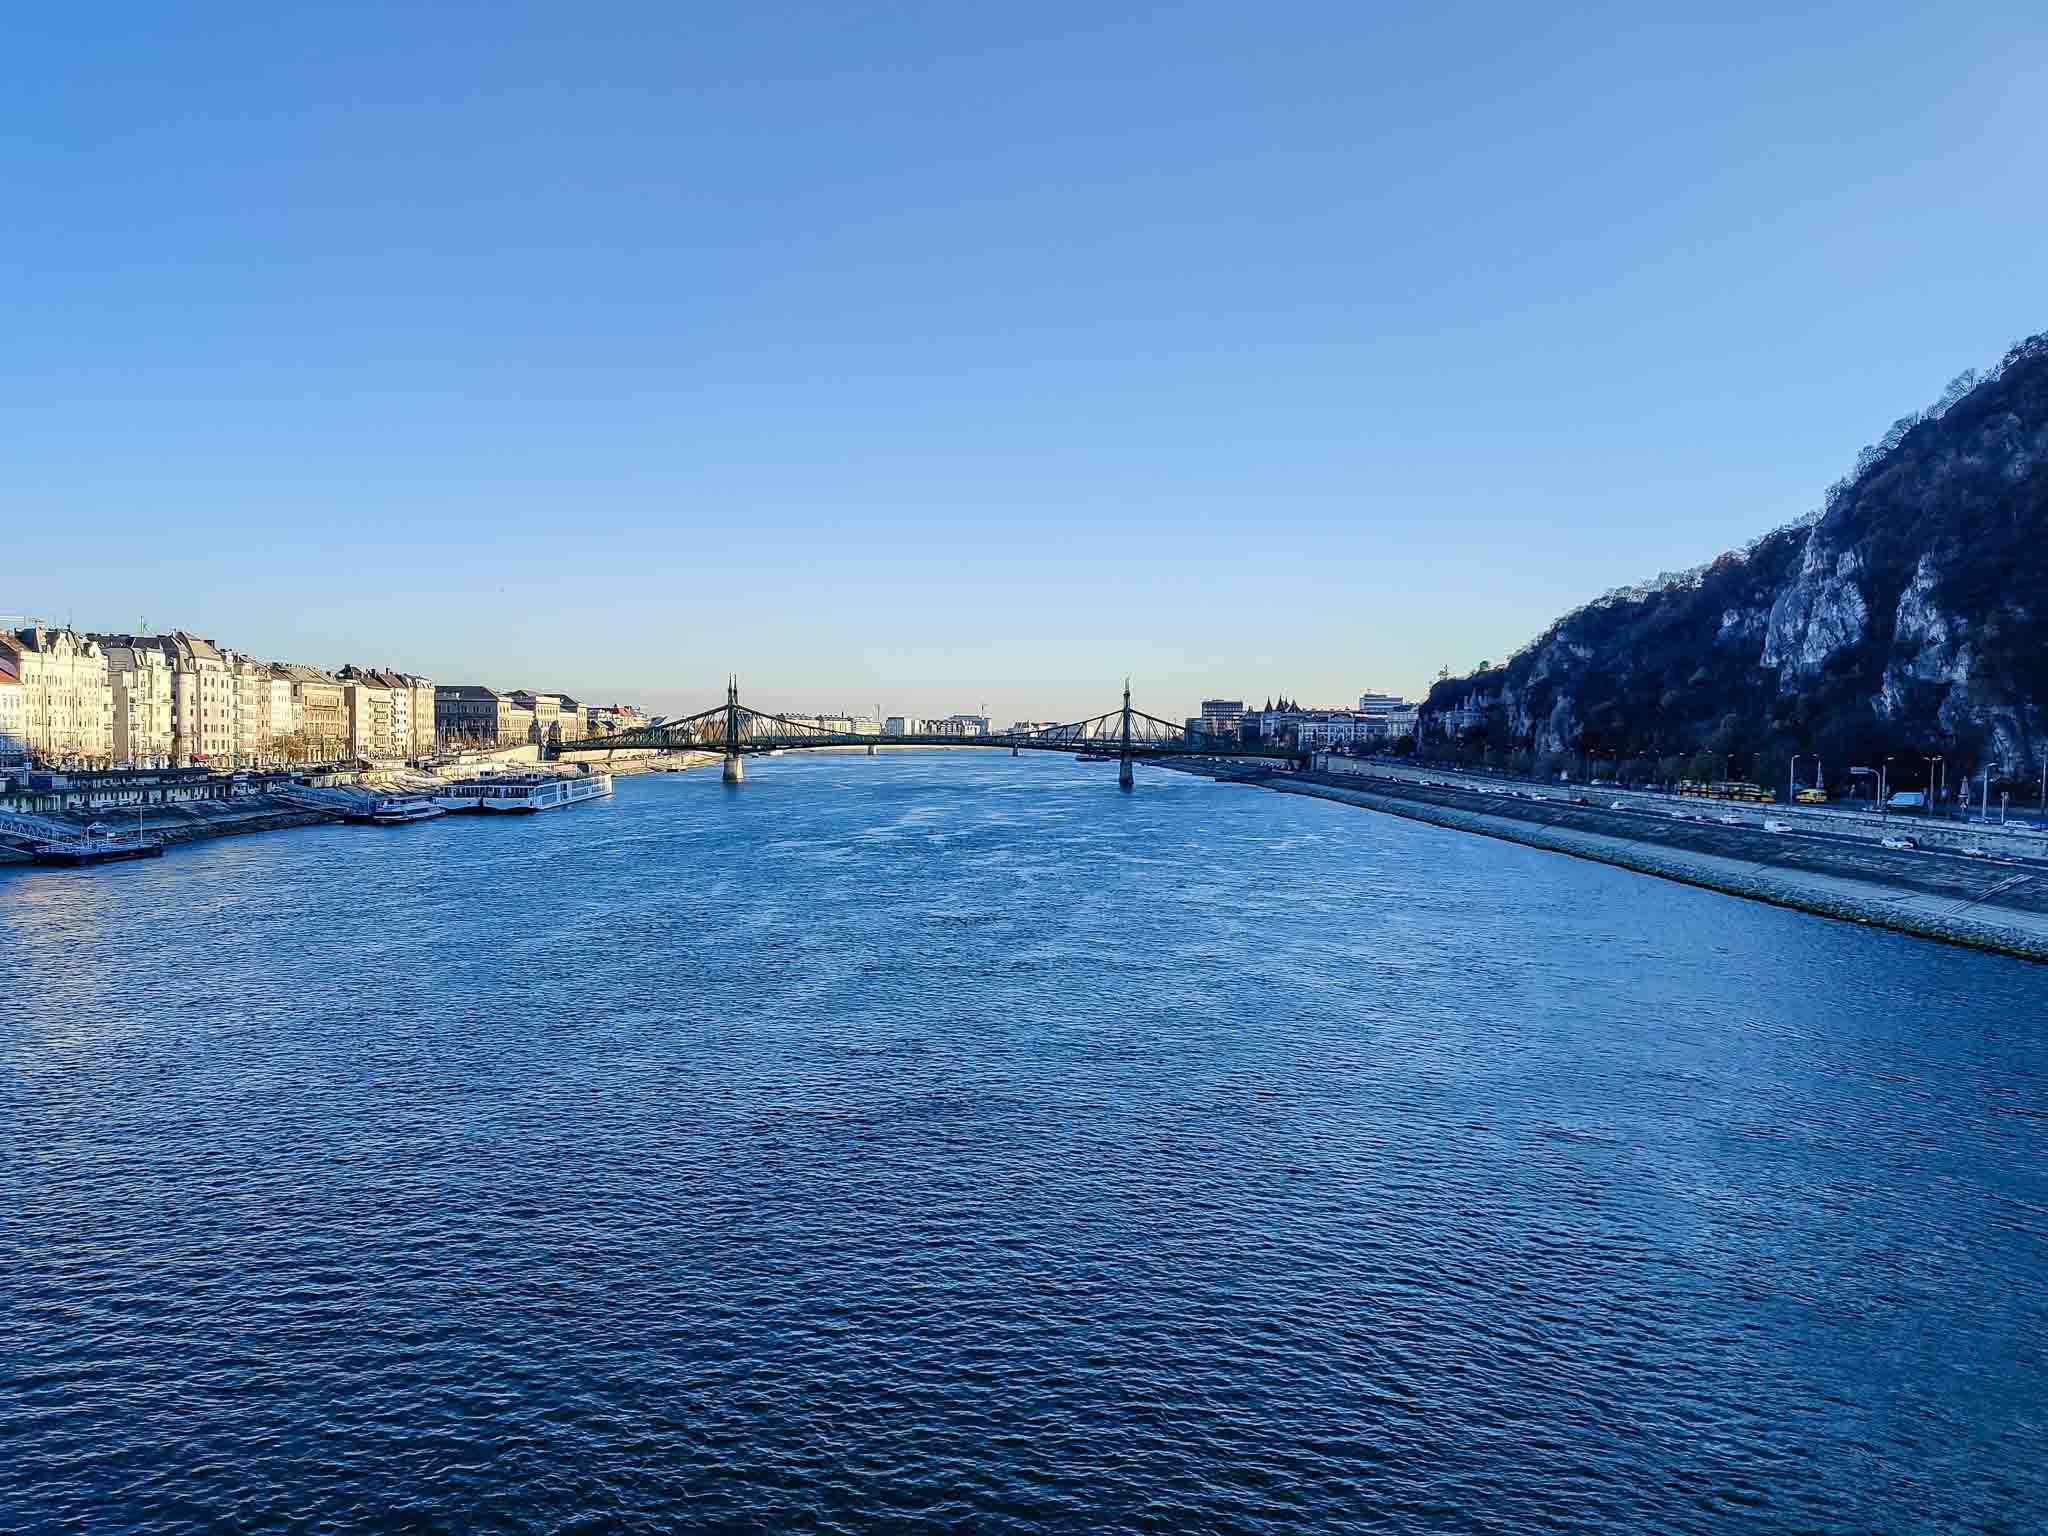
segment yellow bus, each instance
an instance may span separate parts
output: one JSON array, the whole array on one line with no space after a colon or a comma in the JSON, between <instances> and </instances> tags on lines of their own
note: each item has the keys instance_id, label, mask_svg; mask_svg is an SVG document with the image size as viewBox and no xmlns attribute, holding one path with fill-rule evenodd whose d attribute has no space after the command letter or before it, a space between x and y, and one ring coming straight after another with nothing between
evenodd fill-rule
<instances>
[{"instance_id":1,"label":"yellow bus","mask_svg":"<svg viewBox=\"0 0 2048 1536\"><path fill-rule=\"evenodd\" d=\"M1758 803L1774 803L1775 796L1760 785L1746 781L1723 781L1703 782L1687 780L1680 783L1677 792L1682 796L1718 800L1728 800Z\"/></svg>"}]
</instances>

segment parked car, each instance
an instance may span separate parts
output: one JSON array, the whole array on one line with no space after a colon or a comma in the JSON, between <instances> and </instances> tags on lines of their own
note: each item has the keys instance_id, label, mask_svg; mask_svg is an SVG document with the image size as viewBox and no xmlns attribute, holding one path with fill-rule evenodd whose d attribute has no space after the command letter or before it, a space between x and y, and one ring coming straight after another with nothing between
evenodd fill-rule
<instances>
[{"instance_id":1,"label":"parked car","mask_svg":"<svg viewBox=\"0 0 2048 1536\"><path fill-rule=\"evenodd\" d=\"M1785 833L1794 830L1792 822L1778 819L1766 819L1763 825L1766 831L1778 833Z\"/></svg>"},{"instance_id":2,"label":"parked car","mask_svg":"<svg viewBox=\"0 0 2048 1536\"><path fill-rule=\"evenodd\" d=\"M1882 841L1882 846L1888 849L1897 850L1910 850L1917 849L1919 845L1916 840L1910 837L1893 835L1884 837Z\"/></svg>"},{"instance_id":3,"label":"parked car","mask_svg":"<svg viewBox=\"0 0 2048 1536\"><path fill-rule=\"evenodd\" d=\"M1958 851L1965 857L1985 858L1989 856L1988 851L1980 845L1971 844L1965 846Z\"/></svg>"}]
</instances>

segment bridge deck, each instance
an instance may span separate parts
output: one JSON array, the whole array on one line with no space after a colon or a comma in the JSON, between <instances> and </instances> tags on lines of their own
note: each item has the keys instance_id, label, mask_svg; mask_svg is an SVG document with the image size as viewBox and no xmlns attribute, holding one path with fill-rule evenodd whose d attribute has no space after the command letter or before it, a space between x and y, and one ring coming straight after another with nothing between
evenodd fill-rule
<instances>
[{"instance_id":1,"label":"bridge deck","mask_svg":"<svg viewBox=\"0 0 2048 1536\"><path fill-rule=\"evenodd\" d=\"M1163 756L1258 759L1292 761L1303 755L1294 748L1195 745L1134 739L1127 748L1115 738L1064 741L1004 736L903 735L755 736L733 743L718 740L656 739L660 733L643 731L612 737L588 738L562 742L550 750L563 754L629 750L693 751L719 755L735 752L745 756L787 751L878 747L1013 748L1022 751L1054 752L1115 758L1127 749L1134 758Z\"/></svg>"},{"instance_id":2,"label":"bridge deck","mask_svg":"<svg viewBox=\"0 0 2048 1536\"><path fill-rule=\"evenodd\" d=\"M1128 678L1120 708L1094 717L1032 731L973 736L931 733L873 736L828 730L807 720L752 709L740 701L736 677L728 680L726 704L693 715L606 737L588 737L548 744L551 754L630 751L701 751L731 758L790 751L912 746L1071 753L1122 758L1226 758L1307 761L1298 749L1252 745L1192 730L1133 708Z\"/></svg>"}]
</instances>

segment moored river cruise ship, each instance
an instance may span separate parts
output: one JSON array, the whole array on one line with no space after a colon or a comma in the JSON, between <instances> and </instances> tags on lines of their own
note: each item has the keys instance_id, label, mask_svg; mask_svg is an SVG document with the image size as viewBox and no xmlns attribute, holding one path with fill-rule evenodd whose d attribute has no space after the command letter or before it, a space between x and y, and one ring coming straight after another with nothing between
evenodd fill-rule
<instances>
[{"instance_id":1,"label":"moored river cruise ship","mask_svg":"<svg viewBox=\"0 0 2048 1536\"><path fill-rule=\"evenodd\" d=\"M537 773L498 776L454 782L432 792L434 802L450 812L532 813L611 795L613 778L607 772L556 775Z\"/></svg>"}]
</instances>

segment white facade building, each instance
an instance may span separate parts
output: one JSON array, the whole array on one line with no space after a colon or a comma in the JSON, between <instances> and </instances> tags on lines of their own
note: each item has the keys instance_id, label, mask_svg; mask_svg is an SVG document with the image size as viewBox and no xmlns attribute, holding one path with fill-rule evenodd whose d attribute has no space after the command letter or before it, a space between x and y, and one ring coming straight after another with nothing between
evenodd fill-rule
<instances>
[{"instance_id":1,"label":"white facade building","mask_svg":"<svg viewBox=\"0 0 2048 1536\"><path fill-rule=\"evenodd\" d=\"M229 755L239 764L266 764L281 760L283 740L294 732L291 684L272 664L230 651L222 652L233 679L234 729Z\"/></svg>"},{"instance_id":2,"label":"white facade building","mask_svg":"<svg viewBox=\"0 0 2048 1536\"><path fill-rule=\"evenodd\" d=\"M390 733L392 744L397 755L408 756L413 754L414 722L412 716L413 692L406 682L400 678L389 689L391 705L391 718Z\"/></svg>"},{"instance_id":3,"label":"white facade building","mask_svg":"<svg viewBox=\"0 0 2048 1536\"><path fill-rule=\"evenodd\" d=\"M1304 749L1371 745L1387 740L1387 721L1382 716L1341 713L1331 713L1301 719L1295 726L1297 744Z\"/></svg>"},{"instance_id":4,"label":"white facade building","mask_svg":"<svg viewBox=\"0 0 2048 1536\"><path fill-rule=\"evenodd\" d=\"M10 669L12 660L11 652L0 650L0 772L15 770L25 766L27 759L27 748L24 691L19 680Z\"/></svg>"},{"instance_id":5,"label":"white facade building","mask_svg":"<svg viewBox=\"0 0 2048 1536\"><path fill-rule=\"evenodd\" d=\"M113 705L104 652L96 641L67 629L48 629L36 624L0 637L7 654L6 668L21 685L23 732L29 753L52 763L104 764L111 762Z\"/></svg>"},{"instance_id":6,"label":"white facade building","mask_svg":"<svg viewBox=\"0 0 2048 1536\"><path fill-rule=\"evenodd\" d=\"M228 658L213 642L179 631L162 641L173 665L174 766L225 766L231 763L238 744L240 708L239 680L233 675Z\"/></svg>"},{"instance_id":7,"label":"white facade building","mask_svg":"<svg viewBox=\"0 0 2048 1536\"><path fill-rule=\"evenodd\" d=\"M407 756L410 746L410 725L402 739L397 729L395 717L395 697L401 693L409 694L409 689L395 689L374 679L374 674L357 673L343 678L342 685L348 755L359 760L380 761L402 760Z\"/></svg>"},{"instance_id":8,"label":"white facade building","mask_svg":"<svg viewBox=\"0 0 2048 1536\"><path fill-rule=\"evenodd\" d=\"M1206 735L1237 736L1246 712L1244 701L1237 699L1205 699L1200 704L1199 727Z\"/></svg>"},{"instance_id":9,"label":"white facade building","mask_svg":"<svg viewBox=\"0 0 2048 1536\"><path fill-rule=\"evenodd\" d=\"M160 641L131 636L101 637L112 695L111 755L117 764L139 768L172 766L176 742L173 724L173 666Z\"/></svg>"},{"instance_id":10,"label":"white facade building","mask_svg":"<svg viewBox=\"0 0 2048 1536\"><path fill-rule=\"evenodd\" d=\"M259 761L267 763L281 761L283 757L283 742L299 733L301 722L294 707L294 694L289 677L274 665L264 664L260 678L251 683L245 681L245 701L253 688L259 700L258 719L260 734Z\"/></svg>"},{"instance_id":11,"label":"white facade building","mask_svg":"<svg viewBox=\"0 0 2048 1536\"><path fill-rule=\"evenodd\" d=\"M844 735L873 736L880 734L880 728L874 718L853 714L796 714L783 716L798 723L811 725L823 731Z\"/></svg>"}]
</instances>

